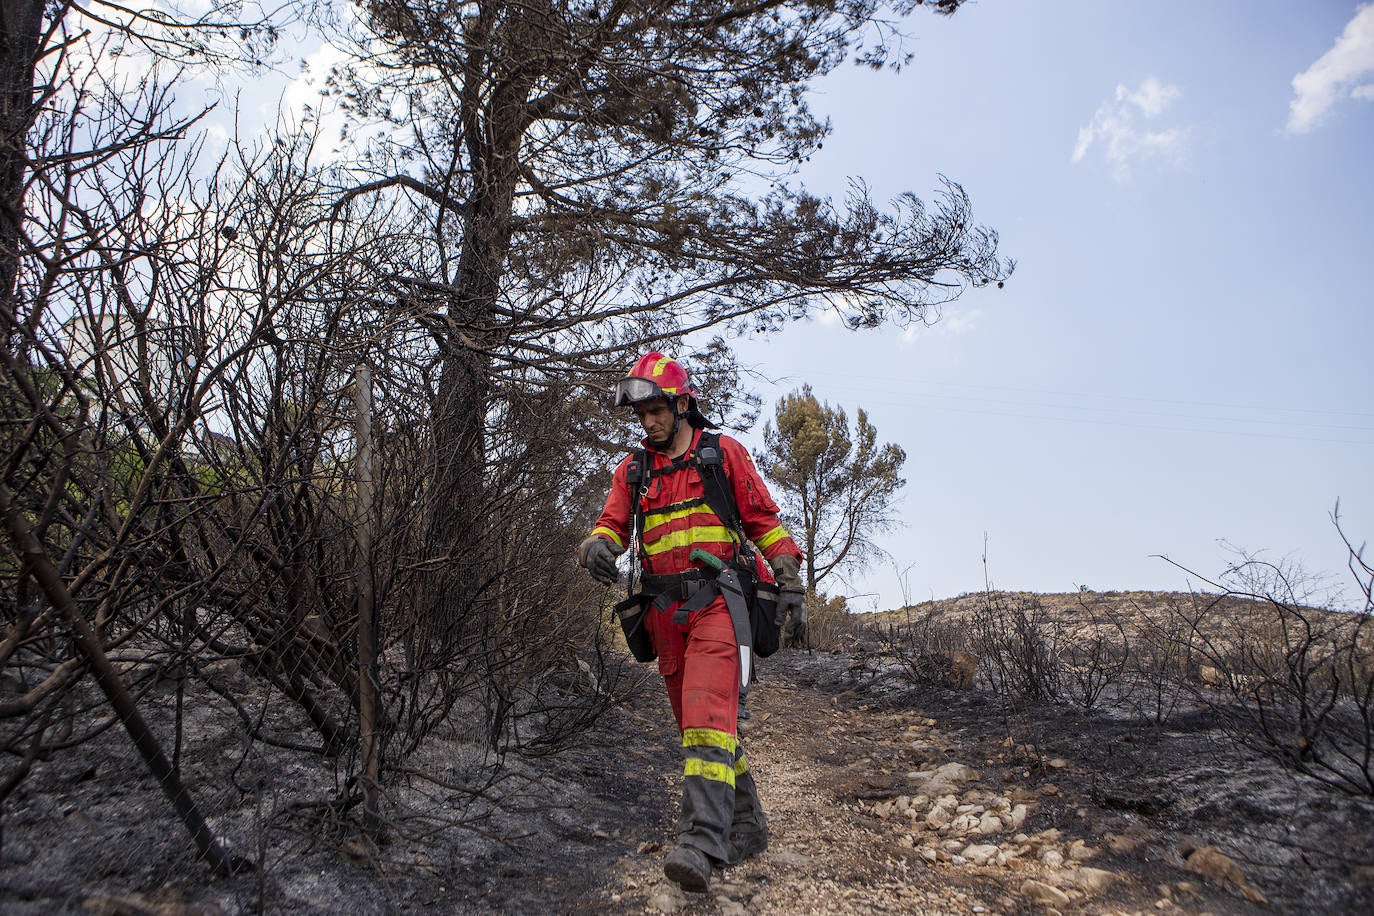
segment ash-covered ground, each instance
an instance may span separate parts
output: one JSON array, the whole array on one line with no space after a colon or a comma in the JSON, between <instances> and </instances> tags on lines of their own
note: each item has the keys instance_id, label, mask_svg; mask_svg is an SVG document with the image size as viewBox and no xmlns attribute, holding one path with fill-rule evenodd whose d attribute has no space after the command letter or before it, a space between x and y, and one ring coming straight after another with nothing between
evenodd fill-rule
<instances>
[{"instance_id":1,"label":"ash-covered ground","mask_svg":"<svg viewBox=\"0 0 1374 916\"><path fill-rule=\"evenodd\" d=\"M120 728L38 765L4 806L0 852L0 909L7 913L542 913L619 912L746 913L1293 912L1374 913L1374 806L1236 752L1202 712L1182 714L1164 728L1139 719L1045 706L1007 711L983 693L912 686L890 658L786 652L764 661L743 738L771 815L772 844L762 856L718 874L708 895L686 895L661 877L661 859L672 840L681 764L668 704L652 666L624 705L602 718L572 751L550 758L492 760L457 722L387 782L387 829L375 845L360 834L358 810L337 808L349 763L268 747L220 727L210 710L188 713L182 771L215 830L258 869L217 879L194 856L189 839Z\"/></svg>"}]
</instances>

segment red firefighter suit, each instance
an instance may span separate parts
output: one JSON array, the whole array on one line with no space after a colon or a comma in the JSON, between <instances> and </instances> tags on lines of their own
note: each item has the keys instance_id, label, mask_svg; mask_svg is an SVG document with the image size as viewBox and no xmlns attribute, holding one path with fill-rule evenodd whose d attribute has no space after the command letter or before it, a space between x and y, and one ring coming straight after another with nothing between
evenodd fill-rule
<instances>
[{"instance_id":1,"label":"red firefighter suit","mask_svg":"<svg viewBox=\"0 0 1374 916\"><path fill-rule=\"evenodd\" d=\"M737 736L736 716L740 683L740 658L734 630L725 599L717 592L712 602L683 619L675 613L684 601L674 600L664 608L649 607L645 619L681 735L685 760L682 813L678 826L678 844L695 847L719 862L729 862L731 828L737 833L766 829L758 792ZM692 461L702 432L696 429L689 450L675 461L646 444L650 468L640 501L643 515L640 555L646 582L695 575L702 566L688 558L699 547L727 561L736 556L739 540L706 503L700 471ZM730 436L720 436L723 465L741 517L745 535L769 561L783 553L801 557L800 548L779 521L779 510L745 448ZM605 506L591 533L627 548L632 524L635 497L627 480L628 457L617 468Z\"/></svg>"}]
</instances>

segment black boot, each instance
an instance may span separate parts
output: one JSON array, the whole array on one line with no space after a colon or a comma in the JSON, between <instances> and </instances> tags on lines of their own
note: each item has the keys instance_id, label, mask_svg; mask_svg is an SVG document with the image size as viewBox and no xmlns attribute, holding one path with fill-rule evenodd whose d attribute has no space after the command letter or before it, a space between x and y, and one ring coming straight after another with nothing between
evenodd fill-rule
<instances>
[{"instance_id":1,"label":"black boot","mask_svg":"<svg viewBox=\"0 0 1374 916\"><path fill-rule=\"evenodd\" d=\"M680 845L668 853L664 865L664 872L667 877L680 885L684 891L702 893L708 891L712 868L711 860L704 852L692 846Z\"/></svg>"}]
</instances>

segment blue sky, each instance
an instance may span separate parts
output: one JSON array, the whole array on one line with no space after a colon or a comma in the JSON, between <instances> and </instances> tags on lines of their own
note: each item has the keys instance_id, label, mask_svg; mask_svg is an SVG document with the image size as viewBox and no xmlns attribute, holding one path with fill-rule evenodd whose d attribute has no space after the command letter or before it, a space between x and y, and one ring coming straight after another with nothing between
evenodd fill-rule
<instances>
[{"instance_id":1,"label":"blue sky","mask_svg":"<svg viewBox=\"0 0 1374 916\"><path fill-rule=\"evenodd\" d=\"M1332 0L1232 0L1139 2L982 0L948 19L917 12L910 21L914 62L897 75L846 66L815 87L814 108L831 119L835 132L798 177L812 190L842 196L852 175L866 178L881 201L908 189L929 198L942 173L965 185L980 220L997 229L1018 270L1004 290L969 292L933 327L852 334L816 320L765 341L739 341L742 358L777 384L757 384L767 406L804 382L831 404L868 411L881 437L908 451L901 529L880 541L893 558L842 587L856 610L880 609L982 589L984 541L994 586L1035 591L1185 589L1198 581L1156 557L1161 553L1205 576L1217 576L1235 556L1223 542L1344 581L1345 553L1329 516L1339 498L1347 533L1357 542L1374 536L1374 320L1367 273L1374 255L1374 5ZM244 99L243 126L275 120L282 87L288 109L314 97L314 87L283 72ZM338 55L308 38L302 50L321 73ZM761 446L761 427L741 437Z\"/></svg>"},{"instance_id":2,"label":"blue sky","mask_svg":"<svg viewBox=\"0 0 1374 916\"><path fill-rule=\"evenodd\" d=\"M815 108L831 118L835 132L800 177L813 190L842 195L850 176L863 176L881 200L908 189L928 197L942 173L966 186L980 220L997 229L1018 270L1004 290L969 292L932 328L847 334L821 321L793 327L768 342L741 343L742 356L779 384L759 386L767 404L806 381L831 404L868 410L882 440L900 443L909 454L901 530L881 541L894 559L850 584L856 610L900 605L904 593L919 600L982 589L984 537L994 586L1042 591L1187 588L1198 581L1152 555L1163 554L1203 575L1216 576L1235 558L1223 542L1342 580L1345 552L1329 516L1339 498L1346 532L1357 542L1374 535L1374 322L1368 274L1374 252L1374 6L1345 2L974 3L950 19L918 14L910 21L916 60L899 75L847 67L816 87Z\"/></svg>"}]
</instances>

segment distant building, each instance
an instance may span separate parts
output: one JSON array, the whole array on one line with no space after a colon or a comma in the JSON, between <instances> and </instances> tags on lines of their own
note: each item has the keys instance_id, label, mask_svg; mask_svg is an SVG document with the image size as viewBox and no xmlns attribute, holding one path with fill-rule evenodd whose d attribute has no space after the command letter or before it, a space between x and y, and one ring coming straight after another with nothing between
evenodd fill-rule
<instances>
[{"instance_id":1,"label":"distant building","mask_svg":"<svg viewBox=\"0 0 1374 916\"><path fill-rule=\"evenodd\" d=\"M162 405L167 405L173 380L185 375L185 355L175 329L160 322L115 313L98 312L77 314L63 325L63 343L67 349L68 363L77 374L89 381L99 393L117 396L119 392L126 392L125 401L133 394L127 390L145 377L151 395ZM146 372L139 372L142 364L146 364Z\"/></svg>"}]
</instances>

